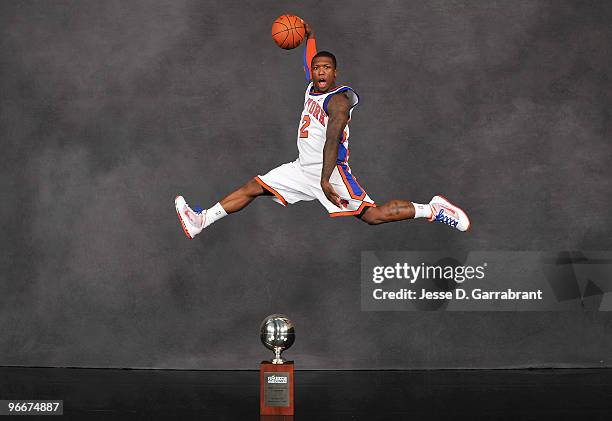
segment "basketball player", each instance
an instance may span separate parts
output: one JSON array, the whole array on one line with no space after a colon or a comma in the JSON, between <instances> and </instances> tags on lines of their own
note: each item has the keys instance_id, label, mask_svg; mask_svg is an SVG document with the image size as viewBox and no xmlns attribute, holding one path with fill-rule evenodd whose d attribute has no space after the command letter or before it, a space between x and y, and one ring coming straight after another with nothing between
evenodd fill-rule
<instances>
[{"instance_id":1,"label":"basketball player","mask_svg":"<svg viewBox=\"0 0 612 421\"><path fill-rule=\"evenodd\" d=\"M301 201L318 200L332 217L352 215L364 222L373 225L416 218L423 218L429 221L442 223L465 232L471 224L465 212L440 195L435 195L427 205L403 200L392 200L378 207L359 183L348 165L350 133L348 123L359 100L357 93L349 86L336 84L337 66L335 55L325 51L317 52L314 32L308 24L303 21L307 39L304 55L304 68L308 85L305 93L304 104L297 132L297 144L299 155L297 159L273 169L266 174L255 177L208 209L191 209L182 196L175 197L175 208L184 231L188 238L192 239L204 229L225 216L243 209L259 196L267 196L284 206Z\"/></svg>"}]
</instances>

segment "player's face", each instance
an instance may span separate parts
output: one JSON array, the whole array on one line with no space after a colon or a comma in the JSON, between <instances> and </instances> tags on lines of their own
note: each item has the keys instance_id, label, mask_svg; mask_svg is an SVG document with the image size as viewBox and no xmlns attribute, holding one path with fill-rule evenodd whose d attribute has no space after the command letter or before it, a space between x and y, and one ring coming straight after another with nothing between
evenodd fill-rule
<instances>
[{"instance_id":1,"label":"player's face","mask_svg":"<svg viewBox=\"0 0 612 421\"><path fill-rule=\"evenodd\" d=\"M328 57L316 57L312 62L311 74L314 85L316 91L321 92L325 92L334 87L335 85L336 71L332 59Z\"/></svg>"}]
</instances>

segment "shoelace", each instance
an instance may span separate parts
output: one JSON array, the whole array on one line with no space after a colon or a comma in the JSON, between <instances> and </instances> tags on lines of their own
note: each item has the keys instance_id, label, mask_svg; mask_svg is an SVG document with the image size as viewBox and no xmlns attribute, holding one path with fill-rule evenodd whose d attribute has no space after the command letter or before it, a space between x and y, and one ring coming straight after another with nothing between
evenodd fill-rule
<instances>
[{"instance_id":1,"label":"shoelace","mask_svg":"<svg viewBox=\"0 0 612 421\"><path fill-rule=\"evenodd\" d=\"M204 209L198 204L197 203L194 209L194 212L200 215L204 212ZM205 226L206 218L206 213L204 213L204 215L202 219L202 224L200 228L203 228L204 224Z\"/></svg>"},{"instance_id":2,"label":"shoelace","mask_svg":"<svg viewBox=\"0 0 612 421\"><path fill-rule=\"evenodd\" d=\"M197 226L189 215L189 213L190 209L192 213L199 215L201 215L204 210L200 205L196 205L192 211L188 206L185 212L187 218L190 222L193 225ZM205 223L205 213L202 219L202 223L200 227L198 228L202 228Z\"/></svg>"},{"instance_id":3,"label":"shoelace","mask_svg":"<svg viewBox=\"0 0 612 421\"><path fill-rule=\"evenodd\" d=\"M453 227L457 227L459 220L456 220L453 218L444 214L444 210L442 207L439 212L435 217L434 223L435 222L440 222Z\"/></svg>"}]
</instances>

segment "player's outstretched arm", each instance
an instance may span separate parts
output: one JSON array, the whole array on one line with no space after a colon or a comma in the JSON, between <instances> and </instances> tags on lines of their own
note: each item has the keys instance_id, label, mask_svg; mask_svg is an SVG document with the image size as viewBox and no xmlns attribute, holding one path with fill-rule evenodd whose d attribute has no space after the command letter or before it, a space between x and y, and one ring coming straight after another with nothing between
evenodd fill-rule
<instances>
[{"instance_id":1,"label":"player's outstretched arm","mask_svg":"<svg viewBox=\"0 0 612 421\"><path fill-rule=\"evenodd\" d=\"M302 23L304 24L305 31L305 35L307 38L306 46L304 50L303 61L305 76L308 83L311 79L311 68L310 68L313 58L317 53L315 34L313 29L307 22L302 19Z\"/></svg>"},{"instance_id":2,"label":"player's outstretched arm","mask_svg":"<svg viewBox=\"0 0 612 421\"><path fill-rule=\"evenodd\" d=\"M329 117L326 132L326 140L323 152L323 165L321 177L321 186L323 191L328 199L339 207L341 207L340 198L331 185L329 180L337 162L339 143L344 129L349 119L350 102L344 94L334 94L331 98L327 106L327 110Z\"/></svg>"}]
</instances>

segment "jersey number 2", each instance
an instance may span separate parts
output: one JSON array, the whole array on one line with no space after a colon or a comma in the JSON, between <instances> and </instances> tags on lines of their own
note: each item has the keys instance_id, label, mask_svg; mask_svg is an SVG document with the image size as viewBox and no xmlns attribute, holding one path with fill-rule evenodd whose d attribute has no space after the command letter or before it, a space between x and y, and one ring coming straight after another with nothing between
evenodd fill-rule
<instances>
[{"instance_id":1,"label":"jersey number 2","mask_svg":"<svg viewBox=\"0 0 612 421\"><path fill-rule=\"evenodd\" d=\"M307 138L308 136L308 132L306 129L309 127L310 123L310 116L306 115L305 115L302 120L302 126L301 124L299 136L301 138Z\"/></svg>"}]
</instances>

